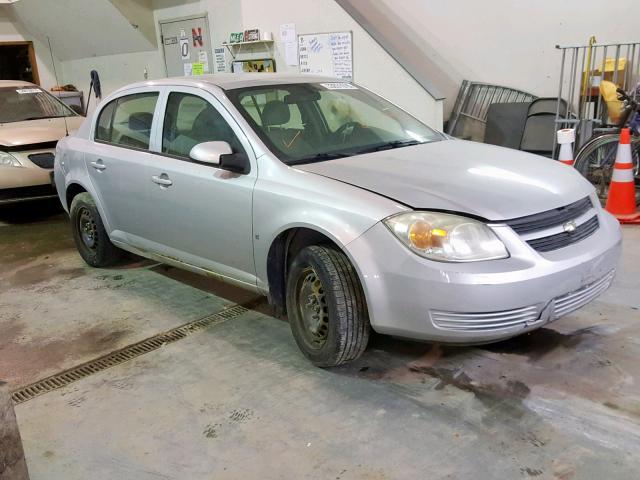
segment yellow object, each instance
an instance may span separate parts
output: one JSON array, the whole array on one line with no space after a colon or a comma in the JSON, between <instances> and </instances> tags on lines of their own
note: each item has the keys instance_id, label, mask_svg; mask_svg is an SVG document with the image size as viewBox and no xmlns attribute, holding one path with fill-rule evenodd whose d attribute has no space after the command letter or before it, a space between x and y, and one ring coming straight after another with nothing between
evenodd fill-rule
<instances>
[{"instance_id":1,"label":"yellow object","mask_svg":"<svg viewBox=\"0 0 640 480\"><path fill-rule=\"evenodd\" d=\"M431 225L423 221L416 221L410 226L409 231L409 239L414 246L419 249L428 249L431 245Z\"/></svg>"},{"instance_id":2,"label":"yellow object","mask_svg":"<svg viewBox=\"0 0 640 480\"><path fill-rule=\"evenodd\" d=\"M623 108L623 102L618 99L617 86L612 82L603 80L599 87L600 93L604 100L607 106L608 115L611 122L615 124L619 123Z\"/></svg>"},{"instance_id":3,"label":"yellow object","mask_svg":"<svg viewBox=\"0 0 640 480\"><path fill-rule=\"evenodd\" d=\"M596 36L591 36L589 40L589 45L587 53L587 60L586 65L589 66L591 65L591 61L592 51L593 45L597 43ZM582 87L582 96L585 96L587 89L587 85L588 71L583 72Z\"/></svg>"},{"instance_id":4,"label":"yellow object","mask_svg":"<svg viewBox=\"0 0 640 480\"><path fill-rule=\"evenodd\" d=\"M204 73L204 64L202 63L193 63L192 66L192 75L203 75Z\"/></svg>"}]
</instances>

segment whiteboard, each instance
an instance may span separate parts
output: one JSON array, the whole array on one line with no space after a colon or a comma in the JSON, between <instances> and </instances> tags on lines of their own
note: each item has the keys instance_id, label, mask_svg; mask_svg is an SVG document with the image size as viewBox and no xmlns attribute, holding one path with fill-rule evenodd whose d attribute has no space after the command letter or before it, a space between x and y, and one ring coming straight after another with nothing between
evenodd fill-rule
<instances>
[{"instance_id":1,"label":"whiteboard","mask_svg":"<svg viewBox=\"0 0 640 480\"><path fill-rule=\"evenodd\" d=\"M332 33L322 33L298 35L298 44L299 66L300 73L330 76L346 80L353 80L353 65L352 32L334 32Z\"/></svg>"}]
</instances>

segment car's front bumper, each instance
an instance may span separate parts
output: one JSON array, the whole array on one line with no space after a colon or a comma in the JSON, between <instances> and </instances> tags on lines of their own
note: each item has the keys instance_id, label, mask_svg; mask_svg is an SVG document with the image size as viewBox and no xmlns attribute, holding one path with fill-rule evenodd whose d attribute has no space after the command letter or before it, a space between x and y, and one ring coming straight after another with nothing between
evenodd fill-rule
<instances>
[{"instance_id":1,"label":"car's front bumper","mask_svg":"<svg viewBox=\"0 0 640 480\"><path fill-rule=\"evenodd\" d=\"M359 273L367 299L371 323L375 331L410 338L461 344L493 342L535 329L568 313L590 301L607 288L612 280L621 249L621 234L617 219L599 209L600 228L587 238L564 248L542 254L529 247L510 227L501 226L493 228L510 251L509 259L470 263L443 263L421 258L406 248L380 223L345 247Z\"/></svg>"},{"instance_id":2,"label":"car's front bumper","mask_svg":"<svg viewBox=\"0 0 640 480\"><path fill-rule=\"evenodd\" d=\"M32 163L29 156L35 154L48 154L53 153L49 150L35 150L23 152L11 152L22 163L23 167L3 167L0 171L0 205L5 204L56 197L57 195L55 185L53 181L53 168L44 168Z\"/></svg>"}]
</instances>

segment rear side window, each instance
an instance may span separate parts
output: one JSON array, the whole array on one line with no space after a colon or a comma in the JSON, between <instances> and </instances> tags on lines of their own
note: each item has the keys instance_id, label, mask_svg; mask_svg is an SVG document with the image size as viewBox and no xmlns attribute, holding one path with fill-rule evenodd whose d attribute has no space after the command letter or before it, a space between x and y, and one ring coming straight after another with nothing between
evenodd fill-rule
<instances>
[{"instance_id":1,"label":"rear side window","mask_svg":"<svg viewBox=\"0 0 640 480\"><path fill-rule=\"evenodd\" d=\"M121 146L143 149L149 149L152 121L158 97L158 92L150 92L123 96L113 101L102 110L97 122L95 139Z\"/></svg>"}]
</instances>

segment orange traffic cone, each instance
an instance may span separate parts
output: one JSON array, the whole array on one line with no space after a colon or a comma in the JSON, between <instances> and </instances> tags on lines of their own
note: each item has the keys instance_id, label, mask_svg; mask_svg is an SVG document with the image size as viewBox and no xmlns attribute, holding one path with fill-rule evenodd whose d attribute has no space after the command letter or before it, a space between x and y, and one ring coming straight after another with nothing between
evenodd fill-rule
<instances>
[{"instance_id":1,"label":"orange traffic cone","mask_svg":"<svg viewBox=\"0 0 640 480\"><path fill-rule=\"evenodd\" d=\"M557 140L560 147L558 161L565 164L569 166L574 166L573 149L573 144L575 140L575 130L567 128L568 129L562 129L557 131Z\"/></svg>"},{"instance_id":2,"label":"orange traffic cone","mask_svg":"<svg viewBox=\"0 0 640 480\"><path fill-rule=\"evenodd\" d=\"M606 205L606 210L612 214L622 223L635 223L640 224L640 212L637 211L636 204L636 193L630 139L630 128L621 129L620 141L618 148Z\"/></svg>"}]
</instances>

